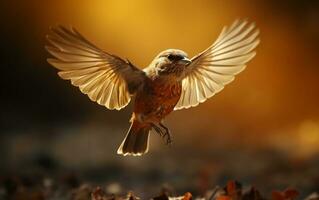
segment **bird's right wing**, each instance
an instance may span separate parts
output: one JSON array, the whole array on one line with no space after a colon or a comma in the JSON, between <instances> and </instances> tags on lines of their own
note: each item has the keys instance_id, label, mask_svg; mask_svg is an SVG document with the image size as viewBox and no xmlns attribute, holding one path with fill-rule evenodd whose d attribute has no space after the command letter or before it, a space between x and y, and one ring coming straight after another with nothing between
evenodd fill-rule
<instances>
[{"instance_id":1,"label":"bird's right wing","mask_svg":"<svg viewBox=\"0 0 319 200\"><path fill-rule=\"evenodd\" d=\"M136 89L142 84L145 77L145 73L132 65L131 63L120 58L114 55L109 54L98 48L87 40L77 31L73 28L69 29L61 26L58 26L51 29L51 33L46 37L51 44L52 45L46 47L49 53L56 58L49 58L48 62L56 68L60 70L57 74L63 79L70 80L73 85L78 86L83 93L88 95L91 100L110 109L115 109L119 110L124 107L129 103L131 98L130 95L135 93Z\"/></svg>"},{"instance_id":2,"label":"bird's right wing","mask_svg":"<svg viewBox=\"0 0 319 200\"><path fill-rule=\"evenodd\" d=\"M259 32L257 28L257 31L254 24L250 24L246 21L237 20L229 27L225 27L214 44L201 53L191 59L192 63L186 68L186 75L182 81L182 94L177 104L174 109L176 110L184 108L188 108L196 106L214 95L223 89L225 85L234 80L235 75L245 69L246 63L252 59L256 54L255 49L259 42L258 36Z\"/></svg>"}]
</instances>

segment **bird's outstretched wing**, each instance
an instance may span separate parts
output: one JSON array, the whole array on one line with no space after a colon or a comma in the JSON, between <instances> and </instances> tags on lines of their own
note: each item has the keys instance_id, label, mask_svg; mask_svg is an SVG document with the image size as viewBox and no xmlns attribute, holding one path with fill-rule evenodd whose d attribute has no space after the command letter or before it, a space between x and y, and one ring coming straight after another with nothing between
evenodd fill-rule
<instances>
[{"instance_id":1,"label":"bird's outstretched wing","mask_svg":"<svg viewBox=\"0 0 319 200\"><path fill-rule=\"evenodd\" d=\"M223 89L225 85L234 80L234 76L246 68L246 63L254 57L256 53L254 50L259 43L258 35L259 31L255 29L255 24L250 24L246 21L237 20L229 27L224 27L215 43L204 51L191 59L192 63L187 68L186 74L182 81L182 91L180 99L175 107L175 110L193 107L206 100Z\"/></svg>"},{"instance_id":2,"label":"bird's outstretched wing","mask_svg":"<svg viewBox=\"0 0 319 200\"><path fill-rule=\"evenodd\" d=\"M77 31L73 28L68 29L62 26L51 28L51 31L47 38L51 45L46 47L49 53L56 58L49 58L48 62L56 68L60 70L58 74L61 78L70 80L73 85L78 86L83 93L88 95L91 100L110 109L116 109L118 110L126 106L129 103L131 96L142 83L145 77L144 72L135 67L129 62L122 59L114 55L109 54L98 48L86 39Z\"/></svg>"}]
</instances>

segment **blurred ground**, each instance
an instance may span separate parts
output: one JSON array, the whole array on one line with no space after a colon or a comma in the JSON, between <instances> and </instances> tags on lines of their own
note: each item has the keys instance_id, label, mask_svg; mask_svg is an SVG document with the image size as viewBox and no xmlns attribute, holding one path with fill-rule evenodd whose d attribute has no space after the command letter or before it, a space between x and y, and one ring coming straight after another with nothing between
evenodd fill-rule
<instances>
[{"instance_id":1,"label":"blurred ground","mask_svg":"<svg viewBox=\"0 0 319 200\"><path fill-rule=\"evenodd\" d=\"M162 184L172 185L180 193L187 191L199 194L217 184L225 184L226 180L236 179L246 184L255 185L263 192L286 188L290 186L298 188L303 196L319 189L319 60L319 5L317 1L286 0L280 1L267 0L185 1L92 1L42 1L38 0L24 1L13 0L0 2L1 48L1 87L0 176L2 181L17 177L36 177L57 179L72 176L82 182L110 184L119 183L126 191L131 189L140 194L155 194ZM76 88L57 77L56 71L46 63L47 54L44 49L46 34L50 25L61 24L71 24L96 44L107 51L130 60L141 68L147 65L159 51L169 48L181 48L191 56L203 50L213 42L224 25L230 24L237 18L247 18L256 23L261 32L261 43L257 50L257 55L242 74L219 94L198 107L173 113L165 120L173 133L174 145L169 149L157 135L152 135L150 153L140 158L124 158L116 155L116 150L129 126L130 106L119 112L108 110L92 102Z\"/></svg>"}]
</instances>

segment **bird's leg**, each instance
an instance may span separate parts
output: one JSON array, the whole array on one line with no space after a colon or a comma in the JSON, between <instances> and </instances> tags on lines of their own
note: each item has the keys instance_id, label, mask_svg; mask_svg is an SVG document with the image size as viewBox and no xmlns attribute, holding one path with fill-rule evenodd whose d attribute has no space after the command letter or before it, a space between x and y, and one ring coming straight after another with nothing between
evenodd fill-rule
<instances>
[{"instance_id":1,"label":"bird's leg","mask_svg":"<svg viewBox=\"0 0 319 200\"><path fill-rule=\"evenodd\" d=\"M163 138L166 138L167 136L166 143L168 145L169 145L173 142L172 141L169 129L166 127L161 123L159 123L159 126L153 123L151 123L152 128Z\"/></svg>"},{"instance_id":2,"label":"bird's leg","mask_svg":"<svg viewBox=\"0 0 319 200\"><path fill-rule=\"evenodd\" d=\"M152 128L154 129L156 133L157 133L162 137L164 137L165 134L162 129L153 123L151 123Z\"/></svg>"},{"instance_id":3,"label":"bird's leg","mask_svg":"<svg viewBox=\"0 0 319 200\"><path fill-rule=\"evenodd\" d=\"M166 142L167 145L170 145L172 142L170 131L167 127L163 125L164 124L160 122L159 124L165 131L164 136L163 134L163 138L167 137Z\"/></svg>"}]
</instances>

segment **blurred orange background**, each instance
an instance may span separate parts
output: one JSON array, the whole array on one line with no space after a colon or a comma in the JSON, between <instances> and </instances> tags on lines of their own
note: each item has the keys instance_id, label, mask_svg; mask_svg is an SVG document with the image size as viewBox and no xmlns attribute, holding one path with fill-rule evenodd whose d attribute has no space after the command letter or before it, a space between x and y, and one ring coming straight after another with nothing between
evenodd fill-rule
<instances>
[{"instance_id":1,"label":"blurred orange background","mask_svg":"<svg viewBox=\"0 0 319 200\"><path fill-rule=\"evenodd\" d=\"M76 167L82 165L94 166L114 161L139 167L142 163L160 157L171 157L167 163L195 157L200 154L222 153L220 160L243 156L237 152L257 152L265 150L278 152L285 159L295 162L305 162L312 159L318 160L319 150L319 19L319 7L316 1L233 0L217 1L146 1L116 1L94 0L89 1L63 0L49 1L31 0L29 1L10 1L2 2L1 21L3 76L1 83L4 97L2 98L3 114L1 122L4 126L1 136L3 144L2 149L7 158L6 166L17 166L37 149L53 155L67 166ZM67 82L59 79L54 69L46 63L47 54L44 49L45 39L49 26L59 24L74 26L91 41L106 51L124 58L128 58L136 65L142 68L148 65L156 54L165 49L176 48L184 50L192 57L212 44L217 37L223 26L231 24L236 18L246 18L259 28L261 42L257 49L257 55L248 65L245 71L236 77L235 81L214 97L195 108L174 112L165 120L173 134L174 144L172 148L167 148L156 134L151 135L152 144L149 154L139 159L118 157L115 153L128 127L131 107L119 112L108 110L92 102L76 88ZM253 160L260 154L253 154L251 159ZM224 153L232 156L223 159ZM28 145L36 143L39 147ZM75 159L76 154L83 154Z\"/></svg>"}]
</instances>

